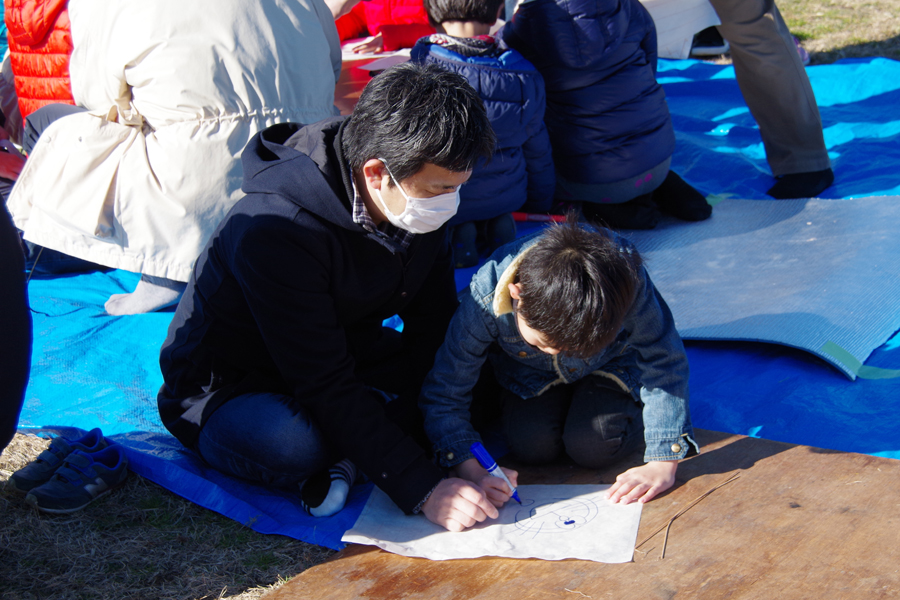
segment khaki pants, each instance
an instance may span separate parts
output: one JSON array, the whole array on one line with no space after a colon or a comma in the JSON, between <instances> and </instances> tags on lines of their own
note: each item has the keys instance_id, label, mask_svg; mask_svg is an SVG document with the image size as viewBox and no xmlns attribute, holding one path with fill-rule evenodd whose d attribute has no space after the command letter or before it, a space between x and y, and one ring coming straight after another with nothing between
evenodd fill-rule
<instances>
[{"instance_id":1,"label":"khaki pants","mask_svg":"<svg viewBox=\"0 0 900 600\"><path fill-rule=\"evenodd\" d=\"M809 80L790 34L773 0L710 0L722 23L718 28L723 38L729 42L737 81L752 115L758 124L770 167L774 176L823 170L831 167L824 141L820 114Z\"/></svg>"}]
</instances>

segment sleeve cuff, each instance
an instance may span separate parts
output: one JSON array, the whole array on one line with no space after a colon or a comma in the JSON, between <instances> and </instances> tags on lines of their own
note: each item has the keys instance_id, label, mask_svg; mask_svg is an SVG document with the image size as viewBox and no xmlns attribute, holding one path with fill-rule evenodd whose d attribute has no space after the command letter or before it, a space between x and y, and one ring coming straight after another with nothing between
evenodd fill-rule
<instances>
[{"instance_id":1,"label":"sleeve cuff","mask_svg":"<svg viewBox=\"0 0 900 600\"><path fill-rule=\"evenodd\" d=\"M690 433L684 433L677 437L673 437L651 440L647 439L647 445L644 458L645 462L658 461L680 460L700 453L700 448L698 444Z\"/></svg>"}]
</instances>

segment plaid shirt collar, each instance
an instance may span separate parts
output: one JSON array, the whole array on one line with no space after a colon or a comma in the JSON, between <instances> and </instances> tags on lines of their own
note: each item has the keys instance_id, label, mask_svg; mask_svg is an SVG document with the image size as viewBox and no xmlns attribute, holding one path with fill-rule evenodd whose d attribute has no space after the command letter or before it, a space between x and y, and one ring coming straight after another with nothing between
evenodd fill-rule
<instances>
[{"instance_id":1,"label":"plaid shirt collar","mask_svg":"<svg viewBox=\"0 0 900 600\"><path fill-rule=\"evenodd\" d=\"M396 227L388 222L383 223L379 228L372 219L367 210L357 187L355 180L351 178L353 192L352 211L352 220L368 231L394 243L404 250L408 249L415 235L415 234Z\"/></svg>"}]
</instances>

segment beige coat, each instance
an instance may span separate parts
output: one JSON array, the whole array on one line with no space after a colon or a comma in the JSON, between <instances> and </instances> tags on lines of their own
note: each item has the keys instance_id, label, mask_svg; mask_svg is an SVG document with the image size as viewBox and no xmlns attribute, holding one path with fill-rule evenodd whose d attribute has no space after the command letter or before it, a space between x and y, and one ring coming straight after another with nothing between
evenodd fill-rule
<instances>
[{"instance_id":1,"label":"beige coat","mask_svg":"<svg viewBox=\"0 0 900 600\"><path fill-rule=\"evenodd\" d=\"M239 156L249 139L266 126L285 121L309 123L334 115L334 87L340 72L340 50L333 18L322 0L69 0L74 48L70 66L75 101L90 111L58 119L41 135L7 203L17 225L33 243L107 266L187 282L193 264L219 222L241 196L242 169Z\"/></svg>"}]
</instances>

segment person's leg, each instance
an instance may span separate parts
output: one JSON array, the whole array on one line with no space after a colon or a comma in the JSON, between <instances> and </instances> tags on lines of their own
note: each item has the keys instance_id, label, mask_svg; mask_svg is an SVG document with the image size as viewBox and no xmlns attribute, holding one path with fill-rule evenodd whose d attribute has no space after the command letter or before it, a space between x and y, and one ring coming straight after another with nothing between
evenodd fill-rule
<instances>
[{"instance_id":1,"label":"person's leg","mask_svg":"<svg viewBox=\"0 0 900 600\"><path fill-rule=\"evenodd\" d=\"M42 132L52 123L62 117L86 111L86 108L65 104L49 104L31 113L25 120L21 145L26 154L30 154Z\"/></svg>"},{"instance_id":2,"label":"person's leg","mask_svg":"<svg viewBox=\"0 0 900 600\"><path fill-rule=\"evenodd\" d=\"M565 425L563 438L566 452L577 464L589 468L598 468L614 463L641 446L643 439L642 407L630 394L624 391L613 380L600 375L592 375L576 383Z\"/></svg>"},{"instance_id":3,"label":"person's leg","mask_svg":"<svg viewBox=\"0 0 900 600\"><path fill-rule=\"evenodd\" d=\"M270 393L241 395L226 402L212 414L202 428L198 441L197 450L205 461L218 470L232 476L269 486L287 489L294 488L312 475L328 467L340 458L329 448L317 426L312 422L306 410L298 406L291 397Z\"/></svg>"},{"instance_id":4,"label":"person's leg","mask_svg":"<svg viewBox=\"0 0 900 600\"><path fill-rule=\"evenodd\" d=\"M659 207L653 202L653 193L664 182L669 171L671 156L661 163L652 168L633 177L613 182L587 184L568 180L557 171L556 200L581 202L581 211L587 219L598 222L613 229L653 229L661 217Z\"/></svg>"},{"instance_id":5,"label":"person's leg","mask_svg":"<svg viewBox=\"0 0 900 600\"><path fill-rule=\"evenodd\" d=\"M14 436L22 406L30 369L32 342L32 321L28 301L24 271L24 262L18 234L4 204L0 209L0 329L3 333L3 341L0 345L0 453L7 446Z\"/></svg>"},{"instance_id":6,"label":"person's leg","mask_svg":"<svg viewBox=\"0 0 900 600\"><path fill-rule=\"evenodd\" d=\"M22 243L25 256L25 268L36 275L56 275L81 272L102 271L109 270L109 268L53 250L42 247L23 239ZM22 147L26 154L30 153L42 132L53 122L61 117L85 111L87 109L65 104L50 104L32 113L26 118L22 138ZM0 195L5 203L9 196L13 182L6 180L0 180Z\"/></svg>"},{"instance_id":7,"label":"person's leg","mask_svg":"<svg viewBox=\"0 0 900 600\"><path fill-rule=\"evenodd\" d=\"M140 279L134 291L130 293L111 295L104 306L107 313L114 316L140 314L158 311L178 303L186 287L186 283L169 279L142 274Z\"/></svg>"},{"instance_id":8,"label":"person's leg","mask_svg":"<svg viewBox=\"0 0 900 600\"><path fill-rule=\"evenodd\" d=\"M810 179L807 189L792 192L812 197L828 187L834 179L823 136L821 119L813 91L792 37L773 0L710 0L722 23L718 27L724 38L729 41L737 81L751 113L758 124L769 164L774 176L803 175L778 182L783 185L794 180Z\"/></svg>"},{"instance_id":9,"label":"person's leg","mask_svg":"<svg viewBox=\"0 0 900 600\"><path fill-rule=\"evenodd\" d=\"M558 384L536 397L524 399L508 391L503 391L503 409L502 420L505 439L511 455L518 460L530 464L546 464L556 460L564 455L563 430L572 395L572 386Z\"/></svg>"},{"instance_id":10,"label":"person's leg","mask_svg":"<svg viewBox=\"0 0 900 600\"><path fill-rule=\"evenodd\" d=\"M210 466L225 474L267 486L299 491L302 505L314 516L329 516L342 508L356 475L356 468L347 460L337 461L340 457L331 449L306 410L301 407L290 397L271 393L241 395L228 401L212 414L201 430L196 450Z\"/></svg>"}]
</instances>

